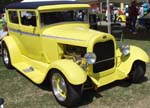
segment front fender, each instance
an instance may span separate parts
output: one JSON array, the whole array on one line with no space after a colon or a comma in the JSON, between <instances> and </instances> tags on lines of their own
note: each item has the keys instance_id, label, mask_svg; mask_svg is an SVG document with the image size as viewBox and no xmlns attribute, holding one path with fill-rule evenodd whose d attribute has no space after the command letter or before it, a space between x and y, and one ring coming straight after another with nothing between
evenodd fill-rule
<instances>
[{"instance_id":1,"label":"front fender","mask_svg":"<svg viewBox=\"0 0 150 108\"><path fill-rule=\"evenodd\" d=\"M122 72L126 74L127 76L128 74L131 70L132 66L135 61L141 61L147 63L150 61L149 58L149 56L147 55L145 51L138 47L134 46L130 46L130 55L128 56L123 56L119 48L117 50L117 69Z\"/></svg>"},{"instance_id":2,"label":"front fender","mask_svg":"<svg viewBox=\"0 0 150 108\"><path fill-rule=\"evenodd\" d=\"M5 43L7 47L9 52L12 65L21 61L21 54L19 49L17 45L15 40L14 40L12 36L7 36L3 39L3 43Z\"/></svg>"},{"instance_id":3,"label":"front fender","mask_svg":"<svg viewBox=\"0 0 150 108\"><path fill-rule=\"evenodd\" d=\"M56 69L60 71L66 78L69 82L70 83L74 85L76 85L83 84L87 79L87 74L81 67L71 60L67 60L63 59L64 60L59 60L55 62L50 65L50 70L52 69Z\"/></svg>"}]
</instances>

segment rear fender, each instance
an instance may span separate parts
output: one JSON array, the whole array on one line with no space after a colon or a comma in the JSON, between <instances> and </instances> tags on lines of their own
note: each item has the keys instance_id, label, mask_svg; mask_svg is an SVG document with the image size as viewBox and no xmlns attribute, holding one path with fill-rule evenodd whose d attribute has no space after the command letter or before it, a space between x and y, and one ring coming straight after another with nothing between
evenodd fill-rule
<instances>
[{"instance_id":1,"label":"rear fender","mask_svg":"<svg viewBox=\"0 0 150 108\"><path fill-rule=\"evenodd\" d=\"M4 44L5 43L8 49L11 61L12 65L21 61L21 54L19 49L16 43L16 41L11 37L13 36L8 36L4 38L2 44Z\"/></svg>"}]
</instances>

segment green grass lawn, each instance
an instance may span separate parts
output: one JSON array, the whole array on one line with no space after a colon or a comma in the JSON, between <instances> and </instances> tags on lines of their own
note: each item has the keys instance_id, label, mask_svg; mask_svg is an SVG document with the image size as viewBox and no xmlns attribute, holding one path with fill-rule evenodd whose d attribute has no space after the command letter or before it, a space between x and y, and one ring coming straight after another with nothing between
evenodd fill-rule
<instances>
[{"instance_id":1,"label":"green grass lawn","mask_svg":"<svg viewBox=\"0 0 150 108\"><path fill-rule=\"evenodd\" d=\"M118 81L100 88L96 91L89 91L85 92L84 96L83 101L79 107L82 108L142 108L149 108L150 98L150 64L147 65L147 70L146 77L148 80L140 84L134 84L130 85L128 82L124 81ZM15 70L7 70L3 64L1 57L0 59L0 97L3 97L5 100L5 108L63 108L56 101L52 94L52 92L48 90L42 88L32 83L32 82ZM148 52L150 52L150 41L144 41L128 39L125 39L124 42L131 43L141 47Z\"/></svg>"}]
</instances>

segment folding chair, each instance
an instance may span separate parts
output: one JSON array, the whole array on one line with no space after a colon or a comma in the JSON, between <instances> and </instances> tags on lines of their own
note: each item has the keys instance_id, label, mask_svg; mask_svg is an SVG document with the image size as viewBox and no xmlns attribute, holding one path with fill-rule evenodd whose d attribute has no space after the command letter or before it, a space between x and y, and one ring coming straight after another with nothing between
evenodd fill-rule
<instances>
[{"instance_id":1,"label":"folding chair","mask_svg":"<svg viewBox=\"0 0 150 108\"><path fill-rule=\"evenodd\" d=\"M123 39L123 29L120 23L112 23L111 26L111 34L115 37L117 41L122 41Z\"/></svg>"}]
</instances>

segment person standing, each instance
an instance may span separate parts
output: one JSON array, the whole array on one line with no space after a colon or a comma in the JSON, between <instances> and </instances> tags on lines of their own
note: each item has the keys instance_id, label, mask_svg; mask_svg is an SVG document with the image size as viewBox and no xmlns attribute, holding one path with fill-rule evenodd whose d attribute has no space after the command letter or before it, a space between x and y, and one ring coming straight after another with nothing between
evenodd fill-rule
<instances>
[{"instance_id":1,"label":"person standing","mask_svg":"<svg viewBox=\"0 0 150 108\"><path fill-rule=\"evenodd\" d=\"M147 0L144 0L143 7L144 11L144 15L147 15L148 7L148 5Z\"/></svg>"},{"instance_id":2,"label":"person standing","mask_svg":"<svg viewBox=\"0 0 150 108\"><path fill-rule=\"evenodd\" d=\"M138 10L136 6L137 6L137 2L136 1L132 1L131 6L129 11L129 15L131 20L131 29L133 34L136 34L136 28L135 27L138 14Z\"/></svg>"},{"instance_id":3,"label":"person standing","mask_svg":"<svg viewBox=\"0 0 150 108\"><path fill-rule=\"evenodd\" d=\"M116 23L117 16L119 15L118 9L114 9L114 23Z\"/></svg>"},{"instance_id":4,"label":"person standing","mask_svg":"<svg viewBox=\"0 0 150 108\"><path fill-rule=\"evenodd\" d=\"M143 5L141 5L139 11L139 16L141 19L144 15L144 9Z\"/></svg>"}]
</instances>

